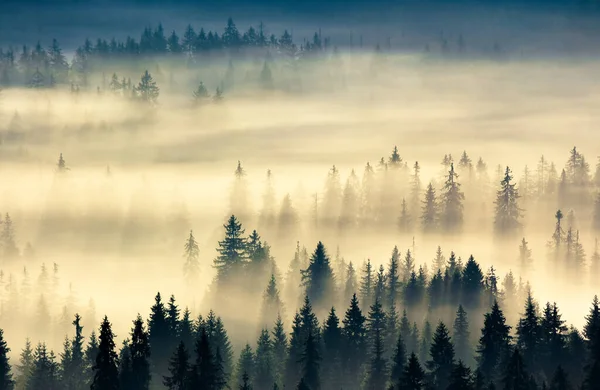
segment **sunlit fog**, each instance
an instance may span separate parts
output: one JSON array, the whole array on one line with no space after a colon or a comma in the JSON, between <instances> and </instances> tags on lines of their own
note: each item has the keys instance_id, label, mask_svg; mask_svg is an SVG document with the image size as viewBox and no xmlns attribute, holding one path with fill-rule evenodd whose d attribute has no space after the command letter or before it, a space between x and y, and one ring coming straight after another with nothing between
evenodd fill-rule
<instances>
[{"instance_id":1,"label":"sunlit fog","mask_svg":"<svg viewBox=\"0 0 600 390\"><path fill-rule=\"evenodd\" d=\"M391 40L389 21L379 29L367 26L347 28L297 23L296 32L271 14L272 24L213 19L204 26L168 13L168 27L153 10L131 36L113 38L111 31L81 27L56 30L69 44L63 47L46 24L42 34L6 35L0 51L0 329L0 390L11 389L282 389L492 389L597 389L600 384L600 311L597 298L600 282L600 110L600 65L582 20L578 29L562 26L546 38L587 53L575 56L548 48L534 30L523 28L523 42L486 30L486 37L458 29L455 14L446 33L439 18L423 36L415 32L416 21ZM539 25L553 25L553 18L544 14Z\"/></svg>"}]
</instances>

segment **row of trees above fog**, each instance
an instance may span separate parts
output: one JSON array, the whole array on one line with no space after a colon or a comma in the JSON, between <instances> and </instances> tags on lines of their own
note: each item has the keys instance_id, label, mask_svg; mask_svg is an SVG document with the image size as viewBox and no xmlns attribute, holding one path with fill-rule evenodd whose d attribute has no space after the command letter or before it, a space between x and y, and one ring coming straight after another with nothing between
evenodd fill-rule
<instances>
[{"instance_id":1,"label":"row of trees above fog","mask_svg":"<svg viewBox=\"0 0 600 390\"><path fill-rule=\"evenodd\" d=\"M320 31L314 33L311 39L298 44L293 41L293 36L286 30L278 37L274 34L267 34L262 23L256 28L251 26L246 32L240 32L230 17L221 35L216 31L207 31L202 27L198 32L189 24L180 37L174 30L170 34L165 32L161 23L154 29L146 27L138 40L128 36L123 42L113 38L109 40L99 38L93 43L89 38L77 49L70 63L56 38L46 49L39 41L34 47L24 45L19 49L11 48L0 50L0 86L6 87L13 86L52 87L57 84L71 84L86 88L90 86L89 79L92 73L104 73L111 72L111 65L118 61L122 64L134 61L143 61L147 64L152 58L165 56L186 61L187 65L193 68L200 64L206 59L227 56L231 58L246 58L254 56L270 61L277 58L284 60L290 68L296 69L296 62L313 58L322 53L332 54L330 39L323 37ZM434 43L425 45L425 52L429 53L435 50L443 54L464 54L466 50L465 40L461 35L451 38L442 34ZM491 49L495 56L501 55L502 49L496 42ZM391 39L387 38L386 50L391 50ZM363 49L362 36L359 36L358 45ZM374 52L380 53L382 49L378 43ZM333 55L338 52L334 47Z\"/></svg>"},{"instance_id":2,"label":"row of trees above fog","mask_svg":"<svg viewBox=\"0 0 600 390\"><path fill-rule=\"evenodd\" d=\"M409 323L406 310L400 319L391 317L378 300L363 310L355 293L341 320L333 306L321 325L308 297L295 315L291 331L287 333L280 316L273 325L260 331L256 342L234 351L225 322L212 311L194 320L187 308L182 314L174 299L165 304L158 293L147 322L138 314L129 333L118 349L111 324L105 316L97 335L93 330L86 344L79 314L73 321L74 335L65 337L63 349L58 358L42 341L34 349L28 340L17 362L11 365L8 354L10 350L0 329L0 387L9 390L15 388L31 390L66 389L82 390L88 388L99 390L132 389L263 389L293 388L302 390L323 389L473 390L500 388L507 390L535 390L539 389L566 390L577 388L588 390L598 389L600 370L600 307L595 297L582 333L566 326L556 305L548 303L541 314L530 292L527 296L523 313L515 330L507 323L501 306L495 301L483 317L481 328L476 330L463 306L459 305L452 325L439 321L433 327L427 321L421 330Z\"/></svg>"}]
</instances>

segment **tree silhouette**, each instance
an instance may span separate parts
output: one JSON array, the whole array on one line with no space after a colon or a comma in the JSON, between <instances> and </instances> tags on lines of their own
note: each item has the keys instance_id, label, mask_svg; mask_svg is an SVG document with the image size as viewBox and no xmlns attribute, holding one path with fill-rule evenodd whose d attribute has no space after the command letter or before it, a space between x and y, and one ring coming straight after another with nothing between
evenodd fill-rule
<instances>
[{"instance_id":1,"label":"tree silhouette","mask_svg":"<svg viewBox=\"0 0 600 390\"><path fill-rule=\"evenodd\" d=\"M134 88L135 96L141 101L146 103L155 104L159 96L160 91L148 70L146 70L142 76L138 86Z\"/></svg>"},{"instance_id":2,"label":"tree silhouette","mask_svg":"<svg viewBox=\"0 0 600 390\"><path fill-rule=\"evenodd\" d=\"M115 390L119 389L119 371L118 367L119 361L115 348L114 338L115 336L112 331L111 325L106 316L105 316L101 325L100 330L98 352L93 368L94 374L93 381L91 385L91 390Z\"/></svg>"}]
</instances>

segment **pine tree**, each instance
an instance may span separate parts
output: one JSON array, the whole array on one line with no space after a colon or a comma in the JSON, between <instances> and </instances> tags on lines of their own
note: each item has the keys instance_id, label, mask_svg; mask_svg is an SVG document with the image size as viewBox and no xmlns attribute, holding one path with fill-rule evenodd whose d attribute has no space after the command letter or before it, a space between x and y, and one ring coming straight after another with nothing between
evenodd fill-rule
<instances>
[{"instance_id":1,"label":"pine tree","mask_svg":"<svg viewBox=\"0 0 600 390\"><path fill-rule=\"evenodd\" d=\"M319 374L321 357L319 351L318 343L315 338L312 332L309 332L307 339L306 339L304 351L300 360L302 364L302 378L306 383L307 387L312 390L320 390L320 376Z\"/></svg>"},{"instance_id":2,"label":"pine tree","mask_svg":"<svg viewBox=\"0 0 600 390\"><path fill-rule=\"evenodd\" d=\"M431 345L433 340L433 333L430 322L426 320L423 326L421 334L419 352L419 356L420 361L427 361L430 354Z\"/></svg>"},{"instance_id":3,"label":"pine tree","mask_svg":"<svg viewBox=\"0 0 600 390\"><path fill-rule=\"evenodd\" d=\"M188 378L190 366L189 361L189 355L183 342L181 340L169 363L169 375L164 377L163 384L170 390L184 390L188 389Z\"/></svg>"},{"instance_id":4,"label":"pine tree","mask_svg":"<svg viewBox=\"0 0 600 390\"><path fill-rule=\"evenodd\" d=\"M482 290L483 290L483 274L479 265L474 259L472 254L465 265L462 275L462 289L463 295L462 297L466 307L469 309L473 309L477 307L479 303Z\"/></svg>"},{"instance_id":5,"label":"pine tree","mask_svg":"<svg viewBox=\"0 0 600 390\"><path fill-rule=\"evenodd\" d=\"M390 381L393 385L399 382L402 376L407 359L406 354L406 349L401 333L398 336L394 353L392 360Z\"/></svg>"},{"instance_id":6,"label":"pine tree","mask_svg":"<svg viewBox=\"0 0 600 390\"><path fill-rule=\"evenodd\" d=\"M568 376L564 369L559 364L557 368L554 373L554 374L550 383L549 390L568 390L572 389L570 382L569 384Z\"/></svg>"},{"instance_id":7,"label":"pine tree","mask_svg":"<svg viewBox=\"0 0 600 390\"><path fill-rule=\"evenodd\" d=\"M472 374L471 369L467 366L459 359L458 362L453 368L449 380L449 384L446 390L475 390L475 385Z\"/></svg>"},{"instance_id":8,"label":"pine tree","mask_svg":"<svg viewBox=\"0 0 600 390\"><path fill-rule=\"evenodd\" d=\"M34 369L34 352L32 348L30 340L26 338L25 346L21 352L19 360L19 364L16 367L18 374L16 378L16 388L20 390L24 390L25 389Z\"/></svg>"},{"instance_id":9,"label":"pine tree","mask_svg":"<svg viewBox=\"0 0 600 390\"><path fill-rule=\"evenodd\" d=\"M400 258L400 254L396 245L392 251L391 257L388 266L387 274L385 279L387 286L387 296L385 301L387 307L391 307L395 305L398 297L400 287L399 264Z\"/></svg>"},{"instance_id":10,"label":"pine tree","mask_svg":"<svg viewBox=\"0 0 600 390\"><path fill-rule=\"evenodd\" d=\"M219 379L217 373L218 368L213 354L212 353L207 334L204 327L201 332L201 335L196 342L195 350L196 356L195 362L190 371L190 375L189 388L196 389L210 389L208 390L218 389Z\"/></svg>"},{"instance_id":11,"label":"pine tree","mask_svg":"<svg viewBox=\"0 0 600 390\"><path fill-rule=\"evenodd\" d=\"M409 213L407 204L405 198L402 199L401 207L401 211L400 215L398 219L398 225L401 232L409 232L411 227L411 217Z\"/></svg>"},{"instance_id":12,"label":"pine tree","mask_svg":"<svg viewBox=\"0 0 600 390\"><path fill-rule=\"evenodd\" d=\"M268 389L275 381L273 347L269 332L265 327L261 332L257 341L254 366L255 370L255 375L253 383L255 388L260 389Z\"/></svg>"},{"instance_id":13,"label":"pine tree","mask_svg":"<svg viewBox=\"0 0 600 390\"><path fill-rule=\"evenodd\" d=\"M225 236L223 241L219 241L219 247L217 250L219 254L214 261L214 266L217 270L217 277L220 282L226 282L231 275L239 272L247 260L246 248L247 246L247 240L243 236L245 232L241 224L233 214L224 226L225 230Z\"/></svg>"},{"instance_id":14,"label":"pine tree","mask_svg":"<svg viewBox=\"0 0 600 390\"><path fill-rule=\"evenodd\" d=\"M43 343L39 343L34 353L34 361L32 374L27 383L27 390L59 390L60 386L59 375L59 367L55 360L54 352L48 351L46 345Z\"/></svg>"},{"instance_id":15,"label":"pine tree","mask_svg":"<svg viewBox=\"0 0 600 390\"><path fill-rule=\"evenodd\" d=\"M433 384L438 388L444 389L448 386L451 374L454 364L454 348L447 328L442 321L440 322L436 329L430 349L430 354L431 358L426 364L427 368L430 370Z\"/></svg>"},{"instance_id":16,"label":"pine tree","mask_svg":"<svg viewBox=\"0 0 600 390\"><path fill-rule=\"evenodd\" d=\"M10 217L9 213L6 213L4 218L2 232L0 236L1 247L2 249L3 258L9 261L13 260L19 256L19 251L16 245L15 240L15 236L13 223Z\"/></svg>"},{"instance_id":17,"label":"pine tree","mask_svg":"<svg viewBox=\"0 0 600 390\"><path fill-rule=\"evenodd\" d=\"M157 293L154 304L150 310L150 315L148 323L149 342L152 348L152 352L153 356L151 360L155 371L161 377L167 374L168 360L170 356L171 341L169 329L169 324L167 320L167 311L161 297L161 293Z\"/></svg>"},{"instance_id":18,"label":"pine tree","mask_svg":"<svg viewBox=\"0 0 600 390\"><path fill-rule=\"evenodd\" d=\"M342 297L342 301L347 301L351 299L352 295L356 293L358 288L358 283L355 269L352 262L349 262L346 271L346 275L344 288L344 292Z\"/></svg>"},{"instance_id":19,"label":"pine tree","mask_svg":"<svg viewBox=\"0 0 600 390\"><path fill-rule=\"evenodd\" d=\"M272 274L267 287L263 294L263 299L261 311L262 324L267 325L275 323L276 319L283 311L283 303L282 303L274 274Z\"/></svg>"},{"instance_id":20,"label":"pine tree","mask_svg":"<svg viewBox=\"0 0 600 390\"><path fill-rule=\"evenodd\" d=\"M131 342L129 346L131 357L132 381L130 389L135 390L146 390L149 388L151 376L150 371L149 356L150 358L150 347L148 338L148 334L144 328L144 323L141 316L138 314L131 332Z\"/></svg>"},{"instance_id":21,"label":"pine tree","mask_svg":"<svg viewBox=\"0 0 600 390\"><path fill-rule=\"evenodd\" d=\"M288 345L287 340L287 336L285 332L281 316L278 316L277 320L274 326L272 333L273 338L272 345L274 364L274 369L276 378L276 382L282 385L283 381L283 377L285 373L285 359L287 355L287 351Z\"/></svg>"},{"instance_id":22,"label":"pine tree","mask_svg":"<svg viewBox=\"0 0 600 390\"><path fill-rule=\"evenodd\" d=\"M114 335L107 317L105 316L101 325L99 339L98 354L93 367L94 377L91 387L92 390L119 390L118 356L115 349Z\"/></svg>"},{"instance_id":23,"label":"pine tree","mask_svg":"<svg viewBox=\"0 0 600 390\"><path fill-rule=\"evenodd\" d=\"M159 96L160 91L152 77L148 71L146 70L142 76L138 86L134 88L135 96L141 101L146 103L155 104Z\"/></svg>"},{"instance_id":24,"label":"pine tree","mask_svg":"<svg viewBox=\"0 0 600 390\"><path fill-rule=\"evenodd\" d=\"M560 314L556 303L552 304L548 302L543 311L540 323L540 330L541 334L540 341L540 362L541 366L549 377L555 369L557 362L561 363L561 358L565 356L566 348L566 333L568 329L565 325L565 322Z\"/></svg>"},{"instance_id":25,"label":"pine tree","mask_svg":"<svg viewBox=\"0 0 600 390\"><path fill-rule=\"evenodd\" d=\"M534 368L538 361L539 355L539 347L541 335L540 319L538 313L537 305L529 291L525 305L525 311L523 317L519 321L516 331L517 335L517 345L522 352L525 364L529 367Z\"/></svg>"},{"instance_id":26,"label":"pine tree","mask_svg":"<svg viewBox=\"0 0 600 390\"><path fill-rule=\"evenodd\" d=\"M99 346L95 331L92 331L85 352L85 369L88 371L93 371L93 367L95 366L96 362L96 358L99 352ZM93 380L93 374L90 379L90 381Z\"/></svg>"},{"instance_id":27,"label":"pine tree","mask_svg":"<svg viewBox=\"0 0 600 390\"><path fill-rule=\"evenodd\" d=\"M250 381L254 381L255 373L255 356L251 347L249 344L246 344L242 350L241 350L236 369L237 375L237 385L242 385L243 377L244 373L248 377Z\"/></svg>"},{"instance_id":28,"label":"pine tree","mask_svg":"<svg viewBox=\"0 0 600 390\"><path fill-rule=\"evenodd\" d=\"M211 97L207 89L203 83L202 80L199 84L198 88L194 91L193 96L195 104L200 106L204 105L209 102Z\"/></svg>"},{"instance_id":29,"label":"pine tree","mask_svg":"<svg viewBox=\"0 0 600 390\"><path fill-rule=\"evenodd\" d=\"M230 340L222 320L220 317L216 316L214 312L211 310L208 315L202 329L206 331L212 355L214 358L214 366L223 370L222 374L228 377L232 371L233 351ZM221 381L220 375L217 375L217 382ZM200 335L197 337L201 339L201 332L199 331Z\"/></svg>"},{"instance_id":30,"label":"pine tree","mask_svg":"<svg viewBox=\"0 0 600 390\"><path fill-rule=\"evenodd\" d=\"M409 280L411 276L415 271L415 260L413 256L412 255L410 250L407 250L404 260L400 267L400 276L403 282L405 283Z\"/></svg>"},{"instance_id":31,"label":"pine tree","mask_svg":"<svg viewBox=\"0 0 600 390\"><path fill-rule=\"evenodd\" d=\"M502 379L503 389L508 390L528 390L530 387L530 378L527 372L519 349L515 348L504 370Z\"/></svg>"},{"instance_id":32,"label":"pine tree","mask_svg":"<svg viewBox=\"0 0 600 390\"><path fill-rule=\"evenodd\" d=\"M342 331L344 343L343 351L346 358L344 362L344 371L345 375L349 375L359 372L364 362L364 354L367 344L367 330L365 326L366 319L363 315L359 306L359 301L354 293L349 307L346 312L343 321L343 327Z\"/></svg>"},{"instance_id":33,"label":"pine tree","mask_svg":"<svg viewBox=\"0 0 600 390\"><path fill-rule=\"evenodd\" d=\"M11 370L9 362L8 354L10 353L10 349L4 339L4 334L2 329L0 329L0 390L12 390L15 384Z\"/></svg>"},{"instance_id":34,"label":"pine tree","mask_svg":"<svg viewBox=\"0 0 600 390\"><path fill-rule=\"evenodd\" d=\"M364 306L369 307L373 298L374 286L374 277L373 273L370 259L367 260L363 267L360 285L360 296Z\"/></svg>"},{"instance_id":35,"label":"pine tree","mask_svg":"<svg viewBox=\"0 0 600 390\"><path fill-rule=\"evenodd\" d=\"M246 372L242 376L242 384L240 384L239 389L242 390L252 390L252 387L249 382L249 378Z\"/></svg>"},{"instance_id":36,"label":"pine tree","mask_svg":"<svg viewBox=\"0 0 600 390\"><path fill-rule=\"evenodd\" d=\"M83 328L80 324L81 320L80 314L76 314L72 324L75 328L75 335L70 344L70 359L67 371L63 373L63 382L66 386L66 390L81 390L85 388L86 367L83 346L84 339L82 334Z\"/></svg>"},{"instance_id":37,"label":"pine tree","mask_svg":"<svg viewBox=\"0 0 600 390\"><path fill-rule=\"evenodd\" d=\"M444 229L449 232L457 231L461 228L463 220L463 207L464 195L460 189L460 185L457 180L458 176L455 172L453 164L451 164L446 181L444 185L441 197L441 204L442 208L441 217L441 224Z\"/></svg>"},{"instance_id":38,"label":"pine tree","mask_svg":"<svg viewBox=\"0 0 600 390\"><path fill-rule=\"evenodd\" d=\"M446 259L442 252L441 246L438 246L436 252L436 256L433 260L433 265L432 272L436 272L439 271L443 272L445 270L446 260Z\"/></svg>"},{"instance_id":39,"label":"pine tree","mask_svg":"<svg viewBox=\"0 0 600 390\"><path fill-rule=\"evenodd\" d=\"M469 339L470 335L467 314L462 305L459 305L453 327L453 337L456 353L457 360L464 362L468 365L473 359Z\"/></svg>"},{"instance_id":40,"label":"pine tree","mask_svg":"<svg viewBox=\"0 0 600 390\"><path fill-rule=\"evenodd\" d=\"M510 235L515 233L520 228L521 224L519 221L522 215L522 211L519 207L517 202L519 198L518 190L515 187L515 183L511 184L512 177L509 167L506 167L506 169L504 177L500 184L501 188L497 192L495 204L495 213L494 228L497 234L504 235Z\"/></svg>"},{"instance_id":41,"label":"pine tree","mask_svg":"<svg viewBox=\"0 0 600 390\"><path fill-rule=\"evenodd\" d=\"M424 232L432 232L436 230L438 221L438 207L435 190L432 183L429 183L425 194L425 198L423 202L422 210L421 215L421 225Z\"/></svg>"},{"instance_id":42,"label":"pine tree","mask_svg":"<svg viewBox=\"0 0 600 390\"><path fill-rule=\"evenodd\" d=\"M306 294L310 300L312 302L318 307L320 307L324 299L332 296L335 286L335 282L333 272L331 268L329 258L322 242L318 242L317 246L310 260L310 263L307 269L302 271L302 283L306 290Z\"/></svg>"},{"instance_id":43,"label":"pine tree","mask_svg":"<svg viewBox=\"0 0 600 390\"><path fill-rule=\"evenodd\" d=\"M478 358L477 356L478 368L487 380L494 380L496 371L501 361L506 355L509 349L509 344L511 339L510 332L511 327L507 325L504 315L497 302L494 302L490 312L485 314L484 319L484 326L482 329L477 350Z\"/></svg>"},{"instance_id":44,"label":"pine tree","mask_svg":"<svg viewBox=\"0 0 600 390\"><path fill-rule=\"evenodd\" d=\"M409 358L407 364L404 369L402 376L398 384L398 389L403 390L423 390L425 387L425 373L422 368L415 353L412 353Z\"/></svg>"},{"instance_id":45,"label":"pine tree","mask_svg":"<svg viewBox=\"0 0 600 390\"><path fill-rule=\"evenodd\" d=\"M329 315L324 325L323 334L323 364L322 368L323 388L339 388L342 384L341 370L342 348L342 332L339 326L339 319L336 314L335 310L332 306Z\"/></svg>"},{"instance_id":46,"label":"pine tree","mask_svg":"<svg viewBox=\"0 0 600 390\"><path fill-rule=\"evenodd\" d=\"M199 248L192 231L190 229L190 234L188 240L186 240L184 247L184 256L185 260L183 268L185 278L187 283L192 287L198 280L200 271L199 256Z\"/></svg>"}]
</instances>

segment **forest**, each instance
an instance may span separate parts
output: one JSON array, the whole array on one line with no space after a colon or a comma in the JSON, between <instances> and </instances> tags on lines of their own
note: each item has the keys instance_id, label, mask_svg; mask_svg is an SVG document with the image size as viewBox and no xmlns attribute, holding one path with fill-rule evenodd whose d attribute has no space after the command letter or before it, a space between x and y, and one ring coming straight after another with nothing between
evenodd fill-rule
<instances>
[{"instance_id":1,"label":"forest","mask_svg":"<svg viewBox=\"0 0 600 390\"><path fill-rule=\"evenodd\" d=\"M263 23L240 33L231 17L222 32L188 26L180 36L159 26L145 28L139 39L90 38L66 55L57 40L0 50L0 174L3 180L0 237L0 390L292 389L399 390L600 390L600 304L597 297L600 277L600 151L598 147L594 61L567 65L558 70L518 59L498 42L474 47L463 34L444 34L413 52L395 52L386 36L371 47L357 34L351 48L340 49L319 31L303 41L295 41L293 32L270 33Z\"/></svg>"}]
</instances>

